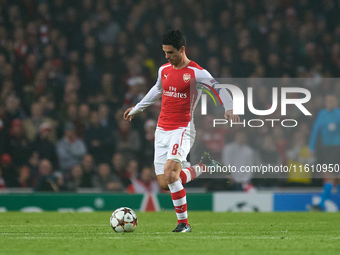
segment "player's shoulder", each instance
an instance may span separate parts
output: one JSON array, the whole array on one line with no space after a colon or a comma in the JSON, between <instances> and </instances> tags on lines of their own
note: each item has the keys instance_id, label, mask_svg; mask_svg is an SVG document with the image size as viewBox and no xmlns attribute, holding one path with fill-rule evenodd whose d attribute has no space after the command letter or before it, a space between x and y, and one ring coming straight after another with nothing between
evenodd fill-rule
<instances>
[{"instance_id":1,"label":"player's shoulder","mask_svg":"<svg viewBox=\"0 0 340 255\"><path fill-rule=\"evenodd\" d=\"M163 68L171 67L171 64L170 63L166 63L162 65L161 65L159 69L160 70L165 69Z\"/></svg>"},{"instance_id":2,"label":"player's shoulder","mask_svg":"<svg viewBox=\"0 0 340 255\"><path fill-rule=\"evenodd\" d=\"M203 68L195 62L191 60L188 66L186 67L191 68L189 67L194 68L195 68L199 70L206 70Z\"/></svg>"},{"instance_id":3,"label":"player's shoulder","mask_svg":"<svg viewBox=\"0 0 340 255\"><path fill-rule=\"evenodd\" d=\"M328 110L327 112L327 109L323 109L318 112L318 116L322 116L326 114L327 114Z\"/></svg>"},{"instance_id":4,"label":"player's shoulder","mask_svg":"<svg viewBox=\"0 0 340 255\"><path fill-rule=\"evenodd\" d=\"M340 116L340 108L335 108L335 111L338 116Z\"/></svg>"},{"instance_id":5,"label":"player's shoulder","mask_svg":"<svg viewBox=\"0 0 340 255\"><path fill-rule=\"evenodd\" d=\"M171 64L169 63L168 63L161 65L159 68L158 73L161 74L164 69L171 68Z\"/></svg>"},{"instance_id":6,"label":"player's shoulder","mask_svg":"<svg viewBox=\"0 0 340 255\"><path fill-rule=\"evenodd\" d=\"M197 79L201 79L210 78L212 77L210 73L205 69L198 65L196 62L192 61L191 61L187 67L188 68L194 71L195 78Z\"/></svg>"}]
</instances>

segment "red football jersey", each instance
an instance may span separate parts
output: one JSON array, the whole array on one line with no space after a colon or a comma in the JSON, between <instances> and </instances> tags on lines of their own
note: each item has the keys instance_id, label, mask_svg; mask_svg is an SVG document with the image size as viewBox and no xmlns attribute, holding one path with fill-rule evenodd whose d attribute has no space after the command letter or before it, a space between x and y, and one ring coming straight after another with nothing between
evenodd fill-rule
<instances>
[{"instance_id":1,"label":"red football jersey","mask_svg":"<svg viewBox=\"0 0 340 255\"><path fill-rule=\"evenodd\" d=\"M174 69L171 64L164 64L159 69L157 82L143 99L142 101L137 104L130 114L135 114L143 110L148 106L156 102L162 96L162 100L161 111L158 122L158 127L167 130L174 130L183 127L187 127L192 119L193 112L200 98L202 92L201 90L197 91L196 84L203 83L213 87L218 83L210 74L210 73L191 60L190 62L186 67L179 69ZM231 108L232 102L229 93L225 90L224 94L219 92L223 103L226 110Z\"/></svg>"},{"instance_id":2,"label":"red football jersey","mask_svg":"<svg viewBox=\"0 0 340 255\"><path fill-rule=\"evenodd\" d=\"M193 61L191 61L186 67L179 69L174 69L171 64L166 64L160 67L161 82L163 90L161 111L158 123L158 127L162 128L165 130L173 130L182 127L187 127L192 118L192 113L199 99L196 88L196 84L195 80L203 77L208 78L212 76L209 73ZM189 89L191 84L191 90Z\"/></svg>"}]
</instances>

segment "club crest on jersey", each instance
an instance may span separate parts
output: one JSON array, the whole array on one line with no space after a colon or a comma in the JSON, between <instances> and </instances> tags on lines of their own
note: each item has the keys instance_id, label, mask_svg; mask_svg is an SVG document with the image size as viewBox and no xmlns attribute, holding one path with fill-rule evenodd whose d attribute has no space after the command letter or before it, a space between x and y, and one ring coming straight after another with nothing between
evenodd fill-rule
<instances>
[{"instance_id":1,"label":"club crest on jersey","mask_svg":"<svg viewBox=\"0 0 340 255\"><path fill-rule=\"evenodd\" d=\"M183 76L183 78L184 82L188 83L190 81L191 75L189 73L185 73Z\"/></svg>"}]
</instances>

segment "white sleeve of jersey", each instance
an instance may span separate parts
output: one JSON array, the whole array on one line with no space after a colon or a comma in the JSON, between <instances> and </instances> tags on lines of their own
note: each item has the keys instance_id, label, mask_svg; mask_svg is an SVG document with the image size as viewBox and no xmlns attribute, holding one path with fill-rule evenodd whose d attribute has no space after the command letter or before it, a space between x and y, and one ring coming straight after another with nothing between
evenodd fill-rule
<instances>
[{"instance_id":1,"label":"white sleeve of jersey","mask_svg":"<svg viewBox=\"0 0 340 255\"><path fill-rule=\"evenodd\" d=\"M128 115L134 115L140 112L144 111L144 109L153 104L161 98L163 91L162 83L161 78L161 69L162 71L161 67L158 72L158 76L157 80L155 84L140 102L132 109Z\"/></svg>"},{"instance_id":2,"label":"white sleeve of jersey","mask_svg":"<svg viewBox=\"0 0 340 255\"><path fill-rule=\"evenodd\" d=\"M205 70L199 70L197 73L196 80L197 82L201 82L211 86L215 89L215 85L219 83L211 76L211 75L208 71L204 69ZM233 105L232 98L230 94L227 90L223 88L218 88L220 89L216 89L220 97L224 107L225 111L231 110L233 109Z\"/></svg>"}]
</instances>

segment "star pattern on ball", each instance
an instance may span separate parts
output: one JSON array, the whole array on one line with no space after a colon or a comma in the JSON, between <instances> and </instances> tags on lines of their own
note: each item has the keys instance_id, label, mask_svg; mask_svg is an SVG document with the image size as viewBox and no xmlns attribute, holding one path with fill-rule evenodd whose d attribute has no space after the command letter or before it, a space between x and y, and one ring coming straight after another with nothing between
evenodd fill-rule
<instances>
[{"instance_id":1,"label":"star pattern on ball","mask_svg":"<svg viewBox=\"0 0 340 255\"><path fill-rule=\"evenodd\" d=\"M132 224L133 222L133 227L137 226L137 218L134 218Z\"/></svg>"},{"instance_id":2,"label":"star pattern on ball","mask_svg":"<svg viewBox=\"0 0 340 255\"><path fill-rule=\"evenodd\" d=\"M124 214L129 213L130 213L130 210L128 208L124 208L124 210L123 208Z\"/></svg>"},{"instance_id":3,"label":"star pattern on ball","mask_svg":"<svg viewBox=\"0 0 340 255\"><path fill-rule=\"evenodd\" d=\"M124 220L117 219L119 223L120 226L124 227L125 223Z\"/></svg>"},{"instance_id":4,"label":"star pattern on ball","mask_svg":"<svg viewBox=\"0 0 340 255\"><path fill-rule=\"evenodd\" d=\"M110 221L111 226L114 231L119 233L124 232L133 232L137 226L137 216L133 210L127 207L122 207L117 209L113 212L111 216Z\"/></svg>"}]
</instances>

